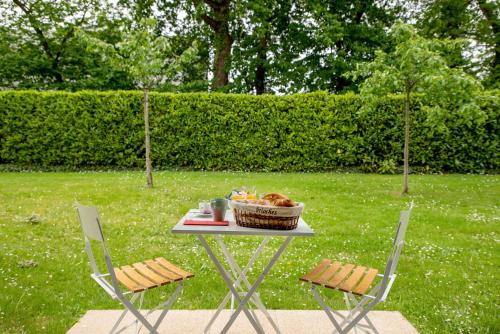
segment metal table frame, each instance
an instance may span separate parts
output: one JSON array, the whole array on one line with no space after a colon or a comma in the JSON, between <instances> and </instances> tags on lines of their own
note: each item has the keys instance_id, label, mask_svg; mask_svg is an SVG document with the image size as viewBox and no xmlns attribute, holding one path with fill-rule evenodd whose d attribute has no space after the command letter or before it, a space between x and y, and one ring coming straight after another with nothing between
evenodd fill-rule
<instances>
[{"instance_id":1,"label":"metal table frame","mask_svg":"<svg viewBox=\"0 0 500 334\"><path fill-rule=\"evenodd\" d=\"M246 307L251 303L257 307L264 315L277 333L281 333L278 327L268 312L256 291L273 266L291 241L296 236L313 236L315 232L300 218L298 228L289 231L279 230L256 229L237 226L230 211L227 212L225 219L230 222L229 226L208 226L182 225L186 219L208 219L195 210L190 210L172 229L172 233L185 234L195 234L224 280L230 290L219 305L217 310L204 329L204 333L208 333L212 325L231 298L231 310L233 310L235 300L239 304L220 333L226 333L230 328L240 313L244 312L257 333L265 333L263 328L253 309ZM263 240L255 251L247 264L241 269L223 240L222 235L233 235L264 236ZM253 267L255 261L262 252L272 236L280 236L285 238L263 270L252 285L245 274ZM229 272L217 257L204 236L213 234L229 267Z\"/></svg>"}]
</instances>

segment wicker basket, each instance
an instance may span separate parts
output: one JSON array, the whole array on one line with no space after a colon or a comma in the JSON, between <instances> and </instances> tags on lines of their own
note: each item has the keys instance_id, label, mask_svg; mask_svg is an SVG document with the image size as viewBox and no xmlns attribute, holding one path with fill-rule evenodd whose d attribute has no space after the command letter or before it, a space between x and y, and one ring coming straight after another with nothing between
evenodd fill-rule
<instances>
[{"instance_id":1,"label":"wicker basket","mask_svg":"<svg viewBox=\"0 0 500 334\"><path fill-rule=\"evenodd\" d=\"M297 227L299 219L304 207L303 203L298 203L298 205L294 207L280 207L264 205L252 204L236 201L231 201L231 206L233 210L234 217L237 225L244 227L268 229L287 230L292 230Z\"/></svg>"}]
</instances>

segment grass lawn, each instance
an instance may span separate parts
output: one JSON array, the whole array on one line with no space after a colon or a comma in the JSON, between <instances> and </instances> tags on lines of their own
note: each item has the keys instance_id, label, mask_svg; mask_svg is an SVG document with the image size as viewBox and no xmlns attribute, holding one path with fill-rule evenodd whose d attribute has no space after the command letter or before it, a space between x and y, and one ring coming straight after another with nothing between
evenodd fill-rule
<instances>
[{"instance_id":1,"label":"grass lawn","mask_svg":"<svg viewBox=\"0 0 500 334\"><path fill-rule=\"evenodd\" d=\"M350 174L310 174L159 172L154 174L156 189L145 189L145 176L138 172L90 173L0 173L0 333L64 333L89 309L117 308L118 304L110 299L89 276L91 270L84 250L81 230L72 204L76 198L83 204L95 204L101 212L104 232L115 265L122 265L157 256L163 256L195 273L196 277L189 281L181 298L174 307L184 309L215 309L226 292L226 287L201 246L193 236L172 235L169 230L189 208L197 206L197 201L227 194L231 188L243 185L256 186L259 192L279 191L306 203L304 218L316 232L316 237L295 239L258 290L270 309L319 309L318 304L297 278L324 257L381 268L385 265L399 212L412 200L416 203L407 234L407 242L398 267L399 274L388 300L377 309L398 310L412 322L421 333L500 333L500 287L500 176L456 175L410 176L410 196L400 196L402 176ZM257 247L261 238L234 237L226 239L241 263L249 258L249 248ZM272 255L280 240L274 240L262 260L256 264L261 265ZM152 295L148 305L156 303L161 295L171 291L172 287L167 287ZM329 293L335 308L341 307L339 293ZM42 219L37 225L29 219L34 213Z\"/></svg>"}]
</instances>

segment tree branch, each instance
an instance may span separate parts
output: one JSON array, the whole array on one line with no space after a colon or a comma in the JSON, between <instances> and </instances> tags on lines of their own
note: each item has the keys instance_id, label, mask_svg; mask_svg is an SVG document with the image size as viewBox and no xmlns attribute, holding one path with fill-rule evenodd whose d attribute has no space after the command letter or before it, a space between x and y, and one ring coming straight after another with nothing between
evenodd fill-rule
<instances>
[{"instance_id":1,"label":"tree branch","mask_svg":"<svg viewBox=\"0 0 500 334\"><path fill-rule=\"evenodd\" d=\"M217 30L218 29L220 25L218 21L217 21L211 17L205 12L201 13L201 17L206 24L210 26L213 30ZM215 8L220 6L222 4L209 0L204 0L202 1L208 5L208 6L214 10ZM201 3L201 0L192 0L194 5L198 7Z\"/></svg>"},{"instance_id":2,"label":"tree branch","mask_svg":"<svg viewBox=\"0 0 500 334\"><path fill-rule=\"evenodd\" d=\"M481 11L490 25L494 34L497 35L500 33L500 24L498 24L498 19L495 14L493 4L486 3L484 0L478 0L478 5Z\"/></svg>"},{"instance_id":3,"label":"tree branch","mask_svg":"<svg viewBox=\"0 0 500 334\"><path fill-rule=\"evenodd\" d=\"M56 54L56 58L55 56L56 61L59 61L59 59L63 52L65 44L66 44L69 39L73 36L75 29L75 25L72 25L67 33L66 33L61 42L59 51ZM80 20L77 21L76 26L81 26L84 20L88 10L88 5L85 9L83 14Z\"/></svg>"},{"instance_id":4,"label":"tree branch","mask_svg":"<svg viewBox=\"0 0 500 334\"><path fill-rule=\"evenodd\" d=\"M37 35L42 46L47 55L50 59L54 59L54 57L51 51L50 46L46 37L43 32L38 26L38 24L32 14L32 11L25 6L27 5L19 0L13 0L14 3L24 12L28 19L32 27L35 31L36 35Z\"/></svg>"},{"instance_id":5,"label":"tree branch","mask_svg":"<svg viewBox=\"0 0 500 334\"><path fill-rule=\"evenodd\" d=\"M209 16L208 14L204 13L201 16L205 23L209 25L212 29L216 30L220 27L220 23L214 19Z\"/></svg>"}]
</instances>

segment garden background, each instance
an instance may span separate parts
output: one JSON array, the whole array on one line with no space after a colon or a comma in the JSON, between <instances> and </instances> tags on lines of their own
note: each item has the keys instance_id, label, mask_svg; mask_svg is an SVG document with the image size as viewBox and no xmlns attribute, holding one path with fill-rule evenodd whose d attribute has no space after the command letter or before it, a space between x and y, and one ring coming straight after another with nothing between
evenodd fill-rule
<instances>
[{"instance_id":1,"label":"garden background","mask_svg":"<svg viewBox=\"0 0 500 334\"><path fill-rule=\"evenodd\" d=\"M269 0L0 0L0 255L0 333L65 333L88 309L111 309L119 307L89 277L90 271L73 202L97 206L103 218L103 230L116 266L162 255L195 274L175 308L186 309L214 309L227 290L194 237L172 235L169 231L184 213L202 200L223 196L236 187L256 186L259 193L280 191L305 204L304 218L315 231L315 238L294 240L258 291L271 309L320 309L298 278L324 257L379 268L385 265L399 211L415 203L395 285L388 299L379 309L400 311L421 333L499 333L500 229L499 127L500 109L500 6L497 0L413 0L409 1ZM257 246L258 238L226 238L238 261L248 260L248 249ZM156 185L147 188L143 171L149 147ZM409 192L403 195L404 142L409 143ZM146 301L146 308L165 295L161 293ZM334 308L342 307L340 301L329 295Z\"/></svg>"}]
</instances>

